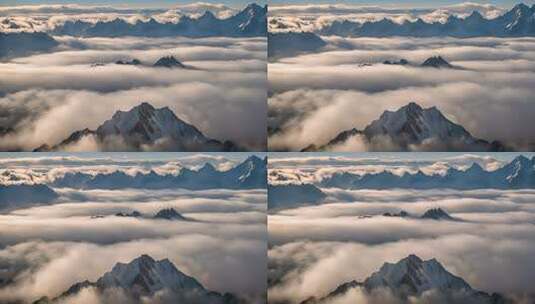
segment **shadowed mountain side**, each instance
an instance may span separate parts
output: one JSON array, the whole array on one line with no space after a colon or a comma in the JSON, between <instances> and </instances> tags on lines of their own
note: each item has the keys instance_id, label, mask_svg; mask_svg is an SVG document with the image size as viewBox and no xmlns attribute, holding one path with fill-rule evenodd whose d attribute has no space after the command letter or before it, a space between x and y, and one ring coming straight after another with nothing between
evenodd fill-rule
<instances>
[{"instance_id":1,"label":"shadowed mountain side","mask_svg":"<svg viewBox=\"0 0 535 304\"><path fill-rule=\"evenodd\" d=\"M323 179L320 184L324 187L330 187L348 189L390 189L394 188L415 189L458 189L462 190L479 189L535 189L535 158L529 159L523 156L519 156L508 164L494 171L486 171L479 165L475 163L468 169L464 171L453 168L448 169L444 175L427 175L420 171L414 174L408 173L401 175L397 175L388 171L359 175L346 172L338 172L330 176Z\"/></svg>"},{"instance_id":2,"label":"shadowed mountain side","mask_svg":"<svg viewBox=\"0 0 535 304\"><path fill-rule=\"evenodd\" d=\"M235 37L247 37L266 36L267 32L267 6L263 7L256 4L249 4L247 7L233 16L225 19L217 19L214 14L208 11L198 18L194 18L187 16L181 16L177 23L168 22L166 23L161 23L152 18L147 21L143 21L139 20L133 24L123 19L118 18L110 21L100 21L93 23L80 20L72 21L68 21L54 29L53 33L57 35L66 35L88 37L113 37L130 36L153 37L170 37L175 36L198 37L210 37L214 36Z\"/></svg>"},{"instance_id":3,"label":"shadowed mountain side","mask_svg":"<svg viewBox=\"0 0 535 304\"><path fill-rule=\"evenodd\" d=\"M138 173L134 175L130 175L122 171L116 171L112 173L100 174L95 175L84 173L68 173L57 179L51 184L55 187L66 187L80 189L118 189L127 188L150 189L174 189L179 188L195 190L208 189L265 189L267 181L267 170L266 159L261 159L255 156L251 156L238 165L226 171L218 171L211 164L207 163L200 170L194 171L183 167L177 175L170 174L160 175L153 171L146 173Z\"/></svg>"},{"instance_id":4,"label":"shadowed mountain side","mask_svg":"<svg viewBox=\"0 0 535 304\"><path fill-rule=\"evenodd\" d=\"M286 185L268 185L268 209L280 209L296 207L300 205L304 205L317 204L323 201L327 197L320 189L313 185L309 184L288 184Z\"/></svg>"},{"instance_id":5,"label":"shadowed mountain side","mask_svg":"<svg viewBox=\"0 0 535 304\"><path fill-rule=\"evenodd\" d=\"M428 295L433 293L434 299L439 303L446 303L459 304L463 303L480 304L503 304L512 302L501 295L496 293L490 294L473 289L466 281L461 278L450 273L435 259L428 260L424 261L415 255L410 255L394 264L390 263L386 263L376 272L372 274L362 282L353 281L342 284L326 296L318 299L312 298L305 300L300 304L315 304L330 303L340 297L347 296L349 291L353 290L357 290L368 296L373 295L373 292L382 290L390 292L394 298L403 303L412 303L425 293Z\"/></svg>"},{"instance_id":6,"label":"shadowed mountain side","mask_svg":"<svg viewBox=\"0 0 535 304\"><path fill-rule=\"evenodd\" d=\"M101 299L105 298L107 291L121 292L124 297L133 303L145 303L152 298L159 303L180 303L203 304L246 304L233 295L228 293L222 294L208 290L194 278L187 275L178 270L168 259L157 261L147 255L142 255L126 264L119 263L94 282L86 281L76 283L60 295L52 299L44 297L34 302L34 304L43 304L60 303L78 295L84 290L93 290Z\"/></svg>"},{"instance_id":7,"label":"shadowed mountain side","mask_svg":"<svg viewBox=\"0 0 535 304\"><path fill-rule=\"evenodd\" d=\"M79 150L121 151L155 150L160 151L228 152L241 151L242 149L230 141L221 142L207 137L193 125L187 123L180 119L167 107L156 109L146 101L128 111L117 111L110 119L106 121L95 130L86 129L74 132L66 139L51 147L45 144L35 149L34 152L70 150L74 147ZM88 148L84 148L84 142L92 143Z\"/></svg>"},{"instance_id":8,"label":"shadowed mountain side","mask_svg":"<svg viewBox=\"0 0 535 304\"><path fill-rule=\"evenodd\" d=\"M464 127L449 120L435 107L424 109L416 103L412 102L394 112L386 111L376 120L371 123L362 130L354 129L343 131L325 145L318 147L313 144L303 149L304 152L336 150L337 146L342 146L354 139L365 144L372 150L379 150L385 146L389 146L391 150L408 151L414 150L433 151L461 151L502 152L510 149L497 141L490 143L484 140L473 137Z\"/></svg>"},{"instance_id":9,"label":"shadowed mountain side","mask_svg":"<svg viewBox=\"0 0 535 304\"><path fill-rule=\"evenodd\" d=\"M447 36L464 38L471 37L512 37L535 36L535 4L531 7L524 4L518 4L508 12L493 19L485 19L479 12L475 11L469 16L465 18L461 18L451 15L445 23L436 22L432 23L428 23L419 18L415 21L405 21L402 23L398 23L388 18L376 21L369 21L362 23L347 20L339 21L335 21L331 24L324 27L318 32L322 35L331 35L353 37L389 37L398 36L421 37Z\"/></svg>"}]
</instances>

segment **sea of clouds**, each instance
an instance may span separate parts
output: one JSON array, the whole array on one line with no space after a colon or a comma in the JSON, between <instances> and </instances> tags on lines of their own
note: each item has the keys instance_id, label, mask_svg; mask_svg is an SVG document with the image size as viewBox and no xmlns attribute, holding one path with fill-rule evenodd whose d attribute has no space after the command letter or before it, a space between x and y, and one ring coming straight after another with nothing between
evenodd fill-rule
<instances>
[{"instance_id":1,"label":"sea of clouds","mask_svg":"<svg viewBox=\"0 0 535 304\"><path fill-rule=\"evenodd\" d=\"M321 205L271 211L268 220L269 233L268 274L268 303L298 303L312 296L323 297L342 284L353 280L362 281L376 271L386 262L394 263L413 253L424 259L436 258L448 271L466 280L473 288L491 293L499 292L513 298L519 303L532 303L535 291L532 285L534 269L531 265L531 258L535 252L534 237L535 221L534 190L503 191L487 189L469 191L441 190L437 189L418 191L396 189L386 190L347 190L322 188L327 197ZM346 171L353 166L354 171L368 171L373 166L377 166L376 171L387 169L412 170L416 168L430 168L432 163L444 163L454 167L462 167L469 163L478 162L489 168L499 165L502 161L473 155L446 157L439 160L413 160L384 157L385 161L369 157L326 156L311 155L302 157L279 157L270 160L270 176L273 171L283 172L294 177L294 182L313 182L314 178L323 175L318 171ZM332 303L401 303L387 292L367 293L357 289L337 299ZM459 221L438 221L409 218L383 217L384 212L396 213L403 210L417 216L432 208L442 208ZM413 299L415 303L442 303L443 299L432 297Z\"/></svg>"},{"instance_id":2,"label":"sea of clouds","mask_svg":"<svg viewBox=\"0 0 535 304\"><path fill-rule=\"evenodd\" d=\"M535 47L535 40L531 38L474 38L468 39L438 38L357 38L321 37L329 44L318 52L273 60L269 65L268 125L273 132L268 139L269 150L289 150L298 151L312 144L324 145L342 131L354 128L362 129L376 119L386 110L396 110L410 102L415 102L426 108L435 106L449 119L465 127L473 136L490 141L498 140L520 150L528 149L535 140L534 134L529 126L535 112L534 89L535 58L532 51ZM387 141L370 144L357 138L343 145L335 147L336 151L394 151L400 149ZM416 67L430 57L439 55L461 69L437 69ZM406 59L416 66L398 66L381 64L386 60L394 61ZM415 151L433 149L425 145L410 147Z\"/></svg>"},{"instance_id":3,"label":"sea of clouds","mask_svg":"<svg viewBox=\"0 0 535 304\"><path fill-rule=\"evenodd\" d=\"M21 301L31 302L43 296L54 297L67 290L72 284L86 280L94 281L108 271L118 262L128 262L142 254L148 254L157 260L169 258L179 270L195 278L211 291L230 292L253 303L261 303L266 289L266 189L240 191L221 189L202 191L193 191L174 189L151 191L129 189L87 191L63 188L55 190L60 196L53 204L37 205L0 213L0 302ZM209 161L222 170L243 160L241 156L226 158L216 155L176 155L175 162L172 155L162 159L137 157L133 159L103 155L91 157L65 156L2 158L2 165L8 168L0 175L5 176L6 170L19 171L21 176L40 176L45 182L46 173L61 168L75 172L97 172L107 166L109 170L135 170L175 168L180 167L196 168ZM172 221L118 217L113 215L119 212L129 213L135 210L149 217L165 208L172 208L193 221ZM71 303L106 303L105 297L89 289L76 298L70 299Z\"/></svg>"},{"instance_id":4,"label":"sea of clouds","mask_svg":"<svg viewBox=\"0 0 535 304\"><path fill-rule=\"evenodd\" d=\"M220 140L230 140L242 147L253 150L265 150L266 142L266 56L267 44L265 38L227 38L219 37L192 39L179 37L167 38L128 37L108 38L84 38L65 36L53 36L61 44L49 53L24 57L4 59L0 64L0 128L12 131L0 139L0 150L32 150L45 143L53 146L68 137L72 132L88 128L93 129L108 119L118 110L128 110L146 100L156 107L168 106L181 119L195 126L208 137ZM91 22L103 21L121 18L131 22L153 18L160 22L177 22L182 15L196 18L208 10L212 12L219 18L226 18L241 10L220 4L198 2L178 5L168 8L131 8L107 6L90 6L74 4L25 6L7 6L0 8L0 32L33 31L51 31L68 20L79 20ZM171 55L192 69L159 69L149 67L162 57ZM117 60L128 61L135 57L147 66L127 66L114 64ZM96 143L85 143L71 150L98 150Z\"/></svg>"}]
</instances>

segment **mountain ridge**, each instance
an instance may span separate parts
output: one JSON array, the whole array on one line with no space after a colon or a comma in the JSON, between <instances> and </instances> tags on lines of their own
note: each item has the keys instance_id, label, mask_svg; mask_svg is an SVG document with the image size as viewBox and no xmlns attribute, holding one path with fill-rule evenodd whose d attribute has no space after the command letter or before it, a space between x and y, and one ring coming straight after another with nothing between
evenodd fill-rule
<instances>
[{"instance_id":1,"label":"mountain ridge","mask_svg":"<svg viewBox=\"0 0 535 304\"><path fill-rule=\"evenodd\" d=\"M67 173L63 176L51 182L51 186L61 188L92 189L118 189L125 188L148 189L161 189L178 188L194 190L201 190L222 188L227 189L265 189L267 182L267 159L262 159L254 155L252 155L239 164L225 171L207 170L202 168L195 171L187 168L182 168L178 175L168 174L160 175L153 171L146 173L138 173L134 175L129 175L121 171L117 171L110 173L102 173L94 175L80 172L72 173Z\"/></svg>"},{"instance_id":2,"label":"mountain ridge","mask_svg":"<svg viewBox=\"0 0 535 304\"><path fill-rule=\"evenodd\" d=\"M116 111L111 118L105 121L94 130L86 129L76 131L59 143L52 146L45 144L35 149L34 152L41 152L63 150L79 144L85 139L94 140L102 151L115 151L152 149L156 147L162 151L197 151L230 152L243 150L231 141L222 142L207 137L193 125L187 123L179 118L167 107L157 109L147 102L143 102L128 111Z\"/></svg>"},{"instance_id":3,"label":"mountain ridge","mask_svg":"<svg viewBox=\"0 0 535 304\"><path fill-rule=\"evenodd\" d=\"M373 121L362 130L354 129L346 130L341 132L326 144L318 147L313 144L303 149L303 152L321 151L335 149L337 145L342 145L357 135L373 152L376 145L384 149L382 142L386 142L390 147L393 143L395 150L407 151L421 149L427 151L502 152L509 149L498 141L490 142L473 137L464 127L449 120L435 106L425 109L416 103L412 102L394 111L384 111L379 118Z\"/></svg>"},{"instance_id":4,"label":"mountain ridge","mask_svg":"<svg viewBox=\"0 0 535 304\"><path fill-rule=\"evenodd\" d=\"M178 270L172 262L167 259L156 261L151 256L144 254L127 263L116 263L111 270L105 273L94 282L86 281L75 283L64 292L58 296L52 299L44 297L34 302L36 304L58 303L70 297L75 296L84 289L89 288L94 288L98 294L102 295L106 291L114 289L122 291L129 299L136 301L146 300L150 298L158 296L165 292L167 296L172 298L167 301L201 304L237 304L243 302L230 293L223 294L205 289L205 287L194 278L185 274Z\"/></svg>"},{"instance_id":5,"label":"mountain ridge","mask_svg":"<svg viewBox=\"0 0 535 304\"><path fill-rule=\"evenodd\" d=\"M109 37L130 36L153 37L170 37L175 36L198 37L210 37L214 36L235 37L255 37L267 35L267 5L263 7L252 3L234 15L224 19L217 19L212 12L206 11L203 15L198 18L193 18L189 16L182 16L177 23L168 22L166 23L161 23L152 18L146 21L139 20L135 23L130 23L121 18L117 18L109 21L100 21L93 23L79 20L73 21L68 21L54 29L52 33L56 35L65 35L87 37Z\"/></svg>"},{"instance_id":6,"label":"mountain ridge","mask_svg":"<svg viewBox=\"0 0 535 304\"><path fill-rule=\"evenodd\" d=\"M462 190L485 189L531 189L535 188L535 157L530 159L522 155L519 155L509 163L500 168L493 171L485 171L478 165L472 165L469 169L462 171L455 168L449 168L444 175L435 174L433 175L427 175L420 171L413 173L405 173L402 175L397 175L389 171L359 175L346 172L339 172L327 177L320 181L320 186L331 188L356 189L390 189L394 188L409 189L457 189Z\"/></svg>"},{"instance_id":7,"label":"mountain ridge","mask_svg":"<svg viewBox=\"0 0 535 304\"><path fill-rule=\"evenodd\" d=\"M448 36L461 38L478 37L514 37L535 36L535 5L530 7L522 3L520 3L507 12L493 19L486 19L479 12L475 11L470 15L465 18L460 18L452 15L443 23L437 22L429 23L419 18L414 21L406 21L402 23L397 23L387 18L375 21L367 21L363 23L355 22L347 20L337 21L320 29L318 33L322 35L332 36L355 37L390 37L395 36L418 37L433 37Z\"/></svg>"},{"instance_id":8,"label":"mountain ridge","mask_svg":"<svg viewBox=\"0 0 535 304\"><path fill-rule=\"evenodd\" d=\"M510 303L508 299L498 293L490 294L473 289L465 280L452 274L443 267L436 259L424 260L417 256L412 254L394 263L384 263L380 269L373 273L362 282L354 281L347 282L340 285L333 291L321 298L317 299L313 297L301 302L301 304L319 304L326 303L339 297L343 296L349 291L356 288L361 290L364 294L370 294L374 291L382 289L391 292L394 297L403 303L407 303L426 292L434 291L440 298L448 303L459 303L498 304Z\"/></svg>"}]
</instances>

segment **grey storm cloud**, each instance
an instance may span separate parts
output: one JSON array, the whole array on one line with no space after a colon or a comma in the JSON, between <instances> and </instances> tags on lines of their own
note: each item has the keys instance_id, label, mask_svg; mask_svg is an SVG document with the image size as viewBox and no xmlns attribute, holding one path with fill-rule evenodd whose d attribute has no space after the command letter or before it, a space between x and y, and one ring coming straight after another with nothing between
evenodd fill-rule
<instances>
[{"instance_id":1,"label":"grey storm cloud","mask_svg":"<svg viewBox=\"0 0 535 304\"><path fill-rule=\"evenodd\" d=\"M511 39L477 38L472 39L350 38L325 38L330 44L322 52L281 59L269 64L269 81L270 91L268 117L268 124L271 129L280 131L269 137L269 148L273 150L299 150L313 143L317 145L325 144L342 131L354 128L361 129L376 119L386 110L395 110L413 101L425 107L435 106L451 120L462 125L474 136L492 141L499 140L521 149L535 140L529 126L535 111L535 104L532 100L534 83L533 76L535 58L529 50L535 43L531 38ZM406 59L415 64L421 64L426 58L440 54L453 64L464 68L459 70L430 69L383 65L382 61ZM366 151L373 148L362 142L356 142L348 150ZM373 64L368 67L361 64Z\"/></svg>"}]
</instances>

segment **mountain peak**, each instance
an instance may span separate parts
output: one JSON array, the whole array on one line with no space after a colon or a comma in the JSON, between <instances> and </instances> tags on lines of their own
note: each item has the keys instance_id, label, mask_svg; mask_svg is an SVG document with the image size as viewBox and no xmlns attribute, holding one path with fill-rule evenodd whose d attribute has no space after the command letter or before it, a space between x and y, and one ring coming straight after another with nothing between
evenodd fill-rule
<instances>
[{"instance_id":1,"label":"mountain peak","mask_svg":"<svg viewBox=\"0 0 535 304\"><path fill-rule=\"evenodd\" d=\"M135 111L139 112L140 111L150 111L148 112L154 111L157 109L148 102L146 101L143 102L142 102L138 105L133 107L131 110L131 111Z\"/></svg>"},{"instance_id":2,"label":"mountain peak","mask_svg":"<svg viewBox=\"0 0 535 304\"><path fill-rule=\"evenodd\" d=\"M481 20L485 18L483 16L479 11L475 10L465 19L470 20Z\"/></svg>"},{"instance_id":3,"label":"mountain peak","mask_svg":"<svg viewBox=\"0 0 535 304\"><path fill-rule=\"evenodd\" d=\"M447 212L440 208L433 208L435 209L430 209L425 212L421 217L423 219L443 220L453 220L453 219Z\"/></svg>"},{"instance_id":4,"label":"mountain peak","mask_svg":"<svg viewBox=\"0 0 535 304\"><path fill-rule=\"evenodd\" d=\"M529 164L531 162L530 159L525 156L521 154L522 155L519 155L513 159L512 163L523 164Z\"/></svg>"},{"instance_id":5,"label":"mountain peak","mask_svg":"<svg viewBox=\"0 0 535 304\"><path fill-rule=\"evenodd\" d=\"M157 67L175 68L176 67L181 68L185 68L186 66L184 65L173 56L165 56L161 58L152 66Z\"/></svg>"},{"instance_id":6,"label":"mountain peak","mask_svg":"<svg viewBox=\"0 0 535 304\"><path fill-rule=\"evenodd\" d=\"M464 172L479 173L485 172L485 171L481 165L479 163L475 162Z\"/></svg>"},{"instance_id":7,"label":"mountain peak","mask_svg":"<svg viewBox=\"0 0 535 304\"><path fill-rule=\"evenodd\" d=\"M438 56L433 56L425 60L422 64L423 67L429 67L440 68L445 67L450 68L453 66L441 56L440 55Z\"/></svg>"},{"instance_id":8,"label":"mountain peak","mask_svg":"<svg viewBox=\"0 0 535 304\"><path fill-rule=\"evenodd\" d=\"M159 211L154 217L156 219L176 220L186 220L186 218L179 213L173 208L167 208Z\"/></svg>"},{"instance_id":9,"label":"mountain peak","mask_svg":"<svg viewBox=\"0 0 535 304\"><path fill-rule=\"evenodd\" d=\"M403 106L400 110L412 112L422 112L423 110L423 109L420 105L413 101L414 102L411 102L405 106Z\"/></svg>"},{"instance_id":10,"label":"mountain peak","mask_svg":"<svg viewBox=\"0 0 535 304\"><path fill-rule=\"evenodd\" d=\"M173 300L168 303L237 303L238 299L233 294L228 294L222 295L216 292L207 290L194 278L187 275L178 270L172 262L168 259L164 259L157 261L147 254L143 254L127 263L116 263L110 271L106 273L95 282L84 281L73 285L65 292L55 299L51 300L45 297L41 298L37 303L57 303L70 296L76 295L84 289L94 287L96 292L103 292L119 289L124 292L127 297L135 300L134 303L143 302L152 302L150 299L159 293L163 292Z\"/></svg>"},{"instance_id":11,"label":"mountain peak","mask_svg":"<svg viewBox=\"0 0 535 304\"><path fill-rule=\"evenodd\" d=\"M428 290L436 289L439 290L471 290L471 287L464 280L449 273L437 260L433 259L424 261L418 256L412 254L394 264L386 263L381 267L379 271L374 273L363 283L368 290L384 287L399 291L405 292L418 295Z\"/></svg>"},{"instance_id":12,"label":"mountain peak","mask_svg":"<svg viewBox=\"0 0 535 304\"><path fill-rule=\"evenodd\" d=\"M207 10L206 10L203 15L198 19L201 20L212 20L217 19L216 17L211 11Z\"/></svg>"}]
</instances>

